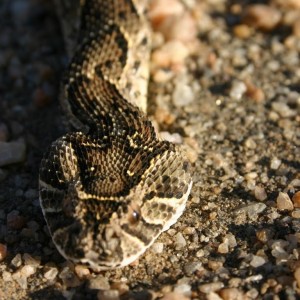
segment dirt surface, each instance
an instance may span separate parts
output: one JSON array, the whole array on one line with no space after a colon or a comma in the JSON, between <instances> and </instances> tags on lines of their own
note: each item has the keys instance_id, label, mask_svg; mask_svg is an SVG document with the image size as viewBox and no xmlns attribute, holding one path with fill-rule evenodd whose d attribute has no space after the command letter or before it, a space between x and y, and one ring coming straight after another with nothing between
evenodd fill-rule
<instances>
[{"instance_id":1,"label":"dirt surface","mask_svg":"<svg viewBox=\"0 0 300 300\"><path fill-rule=\"evenodd\" d=\"M149 14L155 32L153 36L152 75L149 90L149 114L163 137L185 144L188 156L195 166L193 189L184 214L174 226L160 236L154 245L135 263L122 269L95 274L81 266L75 266L61 257L52 243L39 205L38 194L38 173L39 163L46 148L66 131L58 100L59 81L68 61L58 20L51 2L44 0L2 0L0 4L0 77L0 271L0 299L11 299L226 299L298 299L300 290L300 113L300 5L298 1L243 1L207 0L163 1L171 12L159 13L164 7L155 0ZM256 6L253 2L265 5Z\"/></svg>"}]
</instances>

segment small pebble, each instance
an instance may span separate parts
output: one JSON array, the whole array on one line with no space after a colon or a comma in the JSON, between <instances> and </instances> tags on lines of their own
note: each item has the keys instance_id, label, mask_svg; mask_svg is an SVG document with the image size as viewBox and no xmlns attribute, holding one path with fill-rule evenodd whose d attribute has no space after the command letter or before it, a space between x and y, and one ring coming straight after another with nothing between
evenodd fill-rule
<instances>
[{"instance_id":1,"label":"small pebble","mask_svg":"<svg viewBox=\"0 0 300 300\"><path fill-rule=\"evenodd\" d=\"M255 268L259 267L266 263L266 261L263 257L255 255L253 255L253 257L250 263L251 266Z\"/></svg>"},{"instance_id":2,"label":"small pebble","mask_svg":"<svg viewBox=\"0 0 300 300\"><path fill-rule=\"evenodd\" d=\"M256 235L257 239L263 243L266 243L273 237L274 233L270 230L272 229L266 229L265 228L258 230L256 233Z\"/></svg>"},{"instance_id":3,"label":"small pebble","mask_svg":"<svg viewBox=\"0 0 300 300\"><path fill-rule=\"evenodd\" d=\"M199 289L200 292L207 294L209 294L209 293L217 291L223 288L224 287L224 283L222 282L211 282L213 283L208 283L199 285L198 289Z\"/></svg>"},{"instance_id":4,"label":"small pebble","mask_svg":"<svg viewBox=\"0 0 300 300\"><path fill-rule=\"evenodd\" d=\"M36 267L35 267L31 265L27 265L23 266L20 270L21 274L25 277L26 277L26 278L31 276L31 275L35 274L36 270Z\"/></svg>"},{"instance_id":5,"label":"small pebble","mask_svg":"<svg viewBox=\"0 0 300 300\"><path fill-rule=\"evenodd\" d=\"M295 209L296 208L300 208L300 191L297 192L293 195L292 200L294 204Z\"/></svg>"},{"instance_id":6,"label":"small pebble","mask_svg":"<svg viewBox=\"0 0 300 300\"><path fill-rule=\"evenodd\" d=\"M165 294L161 299L162 300L190 300L190 297L186 296L183 295L183 294L176 292L169 292Z\"/></svg>"},{"instance_id":7,"label":"small pebble","mask_svg":"<svg viewBox=\"0 0 300 300\"><path fill-rule=\"evenodd\" d=\"M154 28L158 26L167 18L171 16L177 16L181 15L184 11L184 8L182 3L177 0L154 0L150 2L148 16L151 21Z\"/></svg>"},{"instance_id":8,"label":"small pebble","mask_svg":"<svg viewBox=\"0 0 300 300\"><path fill-rule=\"evenodd\" d=\"M182 136L177 133L173 133L173 134L170 133L165 131L161 131L159 134L159 135L161 138L162 139L170 142L176 144L182 144Z\"/></svg>"},{"instance_id":9,"label":"small pebble","mask_svg":"<svg viewBox=\"0 0 300 300\"><path fill-rule=\"evenodd\" d=\"M267 206L263 203L253 203L241 208L240 208L236 210L237 213L244 212L250 217L248 218L253 218L257 217L257 215L265 210Z\"/></svg>"},{"instance_id":10,"label":"small pebble","mask_svg":"<svg viewBox=\"0 0 300 300\"><path fill-rule=\"evenodd\" d=\"M299 267L295 270L294 275L294 277L297 283L299 289L300 287L300 267Z\"/></svg>"},{"instance_id":11,"label":"small pebble","mask_svg":"<svg viewBox=\"0 0 300 300\"><path fill-rule=\"evenodd\" d=\"M186 245L187 244L186 241L181 232L178 232L175 237L176 239L175 238L176 249L179 249L177 250L184 248Z\"/></svg>"},{"instance_id":12,"label":"small pebble","mask_svg":"<svg viewBox=\"0 0 300 300\"><path fill-rule=\"evenodd\" d=\"M202 263L200 262L187 262L189 263L185 264L183 268L186 275L189 276L190 276L199 269L202 265Z\"/></svg>"},{"instance_id":13,"label":"small pebble","mask_svg":"<svg viewBox=\"0 0 300 300\"><path fill-rule=\"evenodd\" d=\"M242 300L246 299L245 296L242 291L241 291L237 288L225 288L220 291L219 294L223 300Z\"/></svg>"},{"instance_id":14,"label":"small pebble","mask_svg":"<svg viewBox=\"0 0 300 300\"><path fill-rule=\"evenodd\" d=\"M0 262L4 260L6 258L7 254L7 246L4 244L0 243Z\"/></svg>"},{"instance_id":15,"label":"small pebble","mask_svg":"<svg viewBox=\"0 0 300 300\"><path fill-rule=\"evenodd\" d=\"M26 222L26 219L22 216L20 216L18 211L14 210L7 214L7 226L12 229L17 230L21 229L25 226Z\"/></svg>"},{"instance_id":16,"label":"small pebble","mask_svg":"<svg viewBox=\"0 0 300 300\"><path fill-rule=\"evenodd\" d=\"M188 49L182 42L178 41L169 41L161 47L153 51L151 60L154 66L156 66L162 68L169 68L175 70L179 70L184 66L184 62L186 58L187 58L189 54L189 50Z\"/></svg>"},{"instance_id":17,"label":"small pebble","mask_svg":"<svg viewBox=\"0 0 300 300\"><path fill-rule=\"evenodd\" d=\"M279 194L276 200L277 204L277 208L280 210L293 210L293 204L288 194L281 192L279 192Z\"/></svg>"},{"instance_id":18,"label":"small pebble","mask_svg":"<svg viewBox=\"0 0 300 300\"><path fill-rule=\"evenodd\" d=\"M300 210L299 209L295 209L297 210L292 211L291 216L294 218L300 219Z\"/></svg>"},{"instance_id":19,"label":"small pebble","mask_svg":"<svg viewBox=\"0 0 300 300\"><path fill-rule=\"evenodd\" d=\"M16 268L21 266L22 265L22 261L21 254L17 254L11 261L11 263L15 268L16 266Z\"/></svg>"},{"instance_id":20,"label":"small pebble","mask_svg":"<svg viewBox=\"0 0 300 300\"><path fill-rule=\"evenodd\" d=\"M4 271L2 274L3 281L6 282L12 281L12 274L10 272Z\"/></svg>"},{"instance_id":21,"label":"small pebble","mask_svg":"<svg viewBox=\"0 0 300 300\"><path fill-rule=\"evenodd\" d=\"M20 141L12 142L1 142L0 140L0 167L2 166L6 166L11 164L23 162L25 159L26 150L26 146L24 140L18 140Z\"/></svg>"},{"instance_id":22,"label":"small pebble","mask_svg":"<svg viewBox=\"0 0 300 300\"><path fill-rule=\"evenodd\" d=\"M6 142L8 140L9 136L9 132L7 127L5 123L0 123L0 141L2 142Z\"/></svg>"},{"instance_id":23,"label":"small pebble","mask_svg":"<svg viewBox=\"0 0 300 300\"><path fill-rule=\"evenodd\" d=\"M250 27L248 25L244 24L239 24L234 27L233 30L235 36L241 39L246 39L250 37L252 33L252 31Z\"/></svg>"},{"instance_id":24,"label":"small pebble","mask_svg":"<svg viewBox=\"0 0 300 300\"><path fill-rule=\"evenodd\" d=\"M25 290L26 288L27 290L27 277L21 274L20 270L16 272L12 275L13 280L14 279L19 284L21 288Z\"/></svg>"},{"instance_id":25,"label":"small pebble","mask_svg":"<svg viewBox=\"0 0 300 300\"><path fill-rule=\"evenodd\" d=\"M281 19L281 12L277 9L273 7L267 5L261 4L254 4L252 5L248 5L246 8L242 19L243 23L255 28L257 28L266 31L271 31L277 26Z\"/></svg>"},{"instance_id":26,"label":"small pebble","mask_svg":"<svg viewBox=\"0 0 300 300\"><path fill-rule=\"evenodd\" d=\"M225 242L221 243L218 247L218 253L225 254L229 252L228 242Z\"/></svg>"},{"instance_id":27,"label":"small pebble","mask_svg":"<svg viewBox=\"0 0 300 300\"><path fill-rule=\"evenodd\" d=\"M49 281L54 281L55 277L56 278L58 274L58 269L54 267L47 267L47 271L45 272L44 273L44 278Z\"/></svg>"},{"instance_id":28,"label":"small pebble","mask_svg":"<svg viewBox=\"0 0 300 300\"><path fill-rule=\"evenodd\" d=\"M23 260L25 265L28 265L36 267L40 265L41 261L41 259L39 258L35 258L30 255L31 254L25 253L23 255Z\"/></svg>"},{"instance_id":29,"label":"small pebble","mask_svg":"<svg viewBox=\"0 0 300 300\"><path fill-rule=\"evenodd\" d=\"M110 285L107 278L101 275L97 275L95 278L91 278L89 281L89 288L91 289L108 290L110 289Z\"/></svg>"},{"instance_id":30,"label":"small pebble","mask_svg":"<svg viewBox=\"0 0 300 300\"><path fill-rule=\"evenodd\" d=\"M274 170L277 170L281 164L281 160L276 157L273 157L271 160L270 168Z\"/></svg>"},{"instance_id":31,"label":"small pebble","mask_svg":"<svg viewBox=\"0 0 300 300\"><path fill-rule=\"evenodd\" d=\"M296 115L296 111L291 109L286 103L280 102L273 102L272 105L272 110L278 113L281 117L286 118L292 117Z\"/></svg>"},{"instance_id":32,"label":"small pebble","mask_svg":"<svg viewBox=\"0 0 300 300\"><path fill-rule=\"evenodd\" d=\"M8 174L8 172L6 170L0 169L0 182L6 179Z\"/></svg>"},{"instance_id":33,"label":"small pebble","mask_svg":"<svg viewBox=\"0 0 300 300\"><path fill-rule=\"evenodd\" d=\"M174 291L176 293L178 293L186 296L190 296L191 292L191 287L190 285L186 283L181 283L183 284L179 284L175 286Z\"/></svg>"},{"instance_id":34,"label":"small pebble","mask_svg":"<svg viewBox=\"0 0 300 300\"><path fill-rule=\"evenodd\" d=\"M129 291L129 287L126 283L120 282L115 282L111 284L110 288L116 290L118 290L119 295L122 295L128 292Z\"/></svg>"},{"instance_id":35,"label":"small pebble","mask_svg":"<svg viewBox=\"0 0 300 300\"><path fill-rule=\"evenodd\" d=\"M240 100L246 91L247 89L245 83L241 81L234 81L230 90L229 95L232 99L236 100Z\"/></svg>"},{"instance_id":36,"label":"small pebble","mask_svg":"<svg viewBox=\"0 0 300 300\"><path fill-rule=\"evenodd\" d=\"M117 290L102 290L104 291L99 291L97 294L97 299L100 300L118 300L120 299L119 294Z\"/></svg>"},{"instance_id":37,"label":"small pebble","mask_svg":"<svg viewBox=\"0 0 300 300\"><path fill-rule=\"evenodd\" d=\"M265 99L265 95L264 91L260 88L256 86L252 83L249 81L247 81L246 84L247 88L246 95L256 103L260 103L264 101Z\"/></svg>"},{"instance_id":38,"label":"small pebble","mask_svg":"<svg viewBox=\"0 0 300 300\"><path fill-rule=\"evenodd\" d=\"M154 253L158 254L162 253L164 248L164 244L159 242L155 242L152 246L151 248Z\"/></svg>"},{"instance_id":39,"label":"small pebble","mask_svg":"<svg viewBox=\"0 0 300 300\"><path fill-rule=\"evenodd\" d=\"M254 195L257 200L262 201L266 200L267 199L267 195L265 189L263 187L257 186L256 186L254 190Z\"/></svg>"},{"instance_id":40,"label":"small pebble","mask_svg":"<svg viewBox=\"0 0 300 300\"><path fill-rule=\"evenodd\" d=\"M189 85L181 84L177 84L173 93L173 95L172 97L174 105L178 107L182 107L189 104L194 101L194 94L190 86Z\"/></svg>"},{"instance_id":41,"label":"small pebble","mask_svg":"<svg viewBox=\"0 0 300 300\"><path fill-rule=\"evenodd\" d=\"M37 88L34 92L32 98L33 96L33 101L35 105L39 108L45 107L46 106L50 104L52 100L51 98L46 92L43 88Z\"/></svg>"},{"instance_id":42,"label":"small pebble","mask_svg":"<svg viewBox=\"0 0 300 300\"><path fill-rule=\"evenodd\" d=\"M75 265L75 272L77 276L81 279L88 277L90 275L90 271L86 266L80 265Z\"/></svg>"},{"instance_id":43,"label":"small pebble","mask_svg":"<svg viewBox=\"0 0 300 300\"><path fill-rule=\"evenodd\" d=\"M75 273L68 267L64 267L62 271L60 272L59 276L63 281L66 286L66 287L70 288L79 286L80 285L80 281L79 280Z\"/></svg>"}]
</instances>

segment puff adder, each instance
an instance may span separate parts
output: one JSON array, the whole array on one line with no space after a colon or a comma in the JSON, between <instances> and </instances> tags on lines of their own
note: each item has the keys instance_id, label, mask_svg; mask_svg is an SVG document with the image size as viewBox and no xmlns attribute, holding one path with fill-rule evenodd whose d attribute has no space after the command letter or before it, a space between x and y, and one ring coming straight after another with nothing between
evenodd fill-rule
<instances>
[{"instance_id":1,"label":"puff adder","mask_svg":"<svg viewBox=\"0 0 300 300\"><path fill-rule=\"evenodd\" d=\"M122 267L132 262L146 250L160 234L174 224L182 213L192 186L189 163L180 147L158 138L151 123L145 115L147 90L150 35L148 25L144 17L145 1L121 0L87 0L78 2L80 14L76 48L69 46L69 52L73 55L62 83L61 105L73 130L52 143L45 154L40 167L40 204L54 243L59 251L65 258L77 263L85 264L96 271Z\"/></svg>"}]
</instances>

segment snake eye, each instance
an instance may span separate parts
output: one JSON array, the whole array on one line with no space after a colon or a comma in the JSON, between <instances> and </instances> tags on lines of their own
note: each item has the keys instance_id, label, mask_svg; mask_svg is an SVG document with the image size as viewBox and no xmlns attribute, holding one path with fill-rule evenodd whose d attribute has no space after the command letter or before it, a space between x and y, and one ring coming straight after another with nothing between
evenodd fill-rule
<instances>
[{"instance_id":1,"label":"snake eye","mask_svg":"<svg viewBox=\"0 0 300 300\"><path fill-rule=\"evenodd\" d=\"M135 205L134 207L130 206L129 208L128 215L128 220L131 225L135 225L140 219L141 216L139 207Z\"/></svg>"}]
</instances>

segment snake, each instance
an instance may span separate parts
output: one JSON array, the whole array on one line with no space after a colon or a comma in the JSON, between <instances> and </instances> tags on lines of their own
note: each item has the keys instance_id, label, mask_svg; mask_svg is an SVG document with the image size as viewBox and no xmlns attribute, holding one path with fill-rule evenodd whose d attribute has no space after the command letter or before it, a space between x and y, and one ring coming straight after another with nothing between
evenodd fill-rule
<instances>
[{"instance_id":1,"label":"snake","mask_svg":"<svg viewBox=\"0 0 300 300\"><path fill-rule=\"evenodd\" d=\"M160 139L153 125L146 115L147 91L149 76L149 61L151 38L149 26L145 13L148 1L138 0L80 0L80 14L76 41L71 49L73 53L62 80L60 102L70 130L51 144L44 153L39 170L39 196L41 208L54 244L63 257L76 264L82 264L95 271L108 270L123 267L133 262L149 248L161 233L171 227L182 214L192 187L192 167L182 146Z\"/></svg>"}]
</instances>

